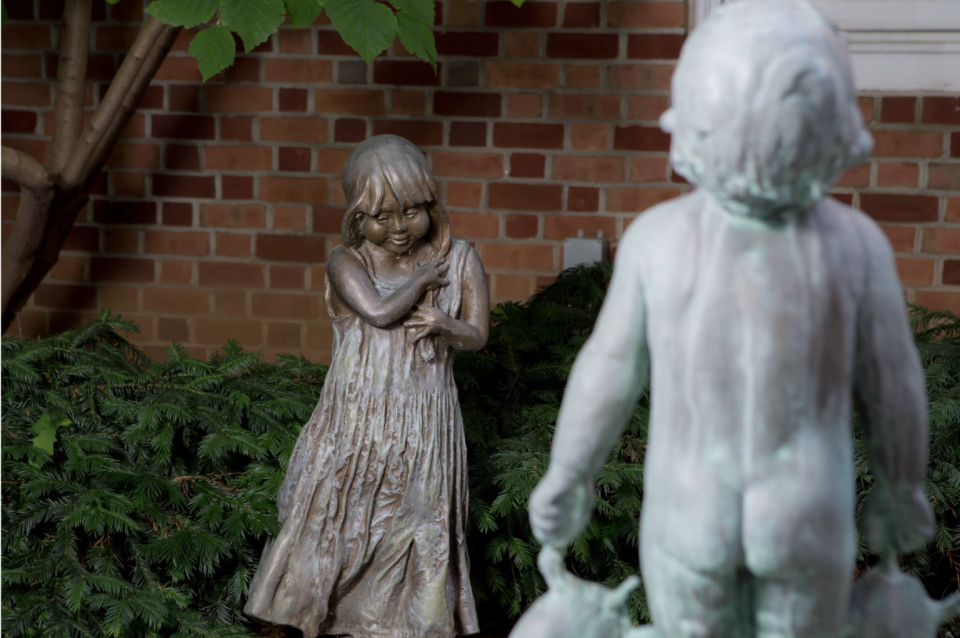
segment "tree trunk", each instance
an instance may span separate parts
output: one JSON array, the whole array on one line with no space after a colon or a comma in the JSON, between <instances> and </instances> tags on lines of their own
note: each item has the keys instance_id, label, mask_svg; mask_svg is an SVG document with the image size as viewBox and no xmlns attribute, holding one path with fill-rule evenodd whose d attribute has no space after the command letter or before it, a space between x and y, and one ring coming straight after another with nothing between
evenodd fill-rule
<instances>
[{"instance_id":1,"label":"tree trunk","mask_svg":"<svg viewBox=\"0 0 960 638\"><path fill-rule=\"evenodd\" d=\"M90 185L102 168L159 67L179 34L180 28L165 25L151 17L146 17L138 35L88 126L82 131L84 94L92 0L67 0L64 11L65 26L61 43L54 115L55 128L47 167L25 153L4 146L2 151L2 176L20 185L21 195L14 229L3 248L0 264L2 268L2 331L6 331L18 313L54 265L78 215L88 203Z\"/></svg>"}]
</instances>

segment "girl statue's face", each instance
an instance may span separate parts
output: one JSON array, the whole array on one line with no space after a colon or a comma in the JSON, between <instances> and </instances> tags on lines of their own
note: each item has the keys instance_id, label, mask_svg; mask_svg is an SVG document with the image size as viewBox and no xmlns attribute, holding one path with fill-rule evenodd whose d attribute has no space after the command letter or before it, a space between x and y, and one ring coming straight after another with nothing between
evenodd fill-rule
<instances>
[{"instance_id":1,"label":"girl statue's face","mask_svg":"<svg viewBox=\"0 0 960 638\"><path fill-rule=\"evenodd\" d=\"M430 223L427 203L420 204L404 209L391 192L385 194L379 213L375 215L362 214L361 231L366 240L388 251L399 255L410 252L429 231Z\"/></svg>"}]
</instances>

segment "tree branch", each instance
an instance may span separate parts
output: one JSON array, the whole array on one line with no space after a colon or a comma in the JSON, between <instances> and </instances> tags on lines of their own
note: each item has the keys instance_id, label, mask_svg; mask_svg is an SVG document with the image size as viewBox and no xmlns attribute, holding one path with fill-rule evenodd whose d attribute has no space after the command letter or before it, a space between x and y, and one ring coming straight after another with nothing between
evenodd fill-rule
<instances>
[{"instance_id":1,"label":"tree branch","mask_svg":"<svg viewBox=\"0 0 960 638\"><path fill-rule=\"evenodd\" d=\"M56 96L54 114L54 129L48 166L51 173L57 173L64 167L80 136L83 124L83 105L89 44L89 34L91 18L92 0L68 0L64 12L65 27L62 33L56 89Z\"/></svg>"},{"instance_id":2,"label":"tree branch","mask_svg":"<svg viewBox=\"0 0 960 638\"><path fill-rule=\"evenodd\" d=\"M143 95L182 29L165 25L165 29L156 40L151 50L144 59L129 89L123 96L116 115L110 122L100 139L84 170L80 176L80 183L85 183L102 168L136 109Z\"/></svg>"},{"instance_id":3,"label":"tree branch","mask_svg":"<svg viewBox=\"0 0 960 638\"><path fill-rule=\"evenodd\" d=\"M108 129L116 129L118 136L133 115L133 108L123 109L132 94L138 95L133 102L134 108L179 32L181 27L170 27L147 15L136 39L121 65L98 109L81 137L62 174L65 183L74 186L81 186L100 168L92 161L99 146L108 141L108 149L114 140L105 139ZM144 73L148 59L157 63L148 73ZM164 55L157 56L154 48L159 42Z\"/></svg>"},{"instance_id":4,"label":"tree branch","mask_svg":"<svg viewBox=\"0 0 960 638\"><path fill-rule=\"evenodd\" d=\"M51 186L53 181L45 168L34 158L28 154L14 148L2 146L2 167L0 171L3 178L10 180L27 190L34 191L40 191Z\"/></svg>"}]
</instances>

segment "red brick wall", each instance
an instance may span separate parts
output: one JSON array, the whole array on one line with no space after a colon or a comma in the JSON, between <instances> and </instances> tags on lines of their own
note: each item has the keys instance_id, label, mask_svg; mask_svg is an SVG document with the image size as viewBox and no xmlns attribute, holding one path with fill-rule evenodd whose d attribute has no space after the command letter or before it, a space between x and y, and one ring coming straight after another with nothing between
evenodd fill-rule
<instances>
[{"instance_id":1,"label":"red brick wall","mask_svg":"<svg viewBox=\"0 0 960 638\"><path fill-rule=\"evenodd\" d=\"M156 356L160 345L177 339L198 354L208 353L229 336L268 354L292 350L320 360L328 358L331 336L322 301L324 255L337 243L343 200L338 175L350 148L370 134L393 132L407 137L429 153L457 234L474 240L487 267L495 300L525 298L560 269L563 238L583 231L617 237L638 212L687 188L667 167L668 138L655 124L668 102L669 78L685 33L685 2L530 2L518 9L509 3L445 0L437 3L440 74L396 48L367 67L325 23L303 30L284 29L252 55L241 55L223 77L202 85L184 33L150 88L57 265L10 332L30 336L69 328L104 306L136 319L144 330L138 339ZM960 97L864 97L861 104L877 140L876 159L846 176L837 193L881 220L897 252L910 300L960 312ZM55 2L7 1L11 20L3 32L3 143L44 156L50 139L58 10ZM109 7L98 0L87 104L93 109L136 31L141 10L134 0ZM3 185L3 237L8 235L18 199L14 187Z\"/></svg>"}]
</instances>

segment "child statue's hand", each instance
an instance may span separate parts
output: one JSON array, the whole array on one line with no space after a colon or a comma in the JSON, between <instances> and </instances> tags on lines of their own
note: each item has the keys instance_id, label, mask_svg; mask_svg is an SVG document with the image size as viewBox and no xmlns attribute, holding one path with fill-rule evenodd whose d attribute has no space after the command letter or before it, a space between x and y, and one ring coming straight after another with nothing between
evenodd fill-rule
<instances>
[{"instance_id":1,"label":"child statue's hand","mask_svg":"<svg viewBox=\"0 0 960 638\"><path fill-rule=\"evenodd\" d=\"M592 514L595 501L595 490L592 478L578 481L571 481L557 474L552 474L548 471L531 494L529 512L531 525L535 538L543 544L557 548L565 547L574 540L586 526Z\"/></svg>"},{"instance_id":2,"label":"child statue's hand","mask_svg":"<svg viewBox=\"0 0 960 638\"><path fill-rule=\"evenodd\" d=\"M423 287L422 291L433 290L445 286L450 282L445 277L449 266L449 262L442 260L432 260L419 265L413 277L418 279Z\"/></svg>"},{"instance_id":3,"label":"child statue's hand","mask_svg":"<svg viewBox=\"0 0 960 638\"><path fill-rule=\"evenodd\" d=\"M444 330L448 325L449 317L444 313L435 307L431 306L417 306L404 323L405 329L411 329L416 331L411 338L410 342L415 343L421 339L433 334L442 334Z\"/></svg>"}]
</instances>

